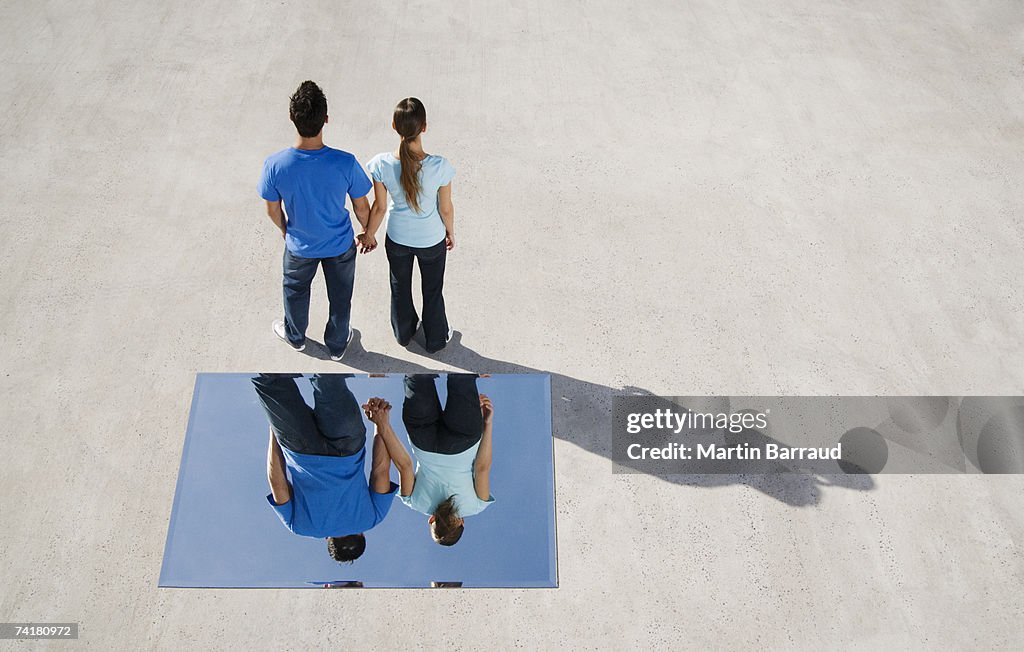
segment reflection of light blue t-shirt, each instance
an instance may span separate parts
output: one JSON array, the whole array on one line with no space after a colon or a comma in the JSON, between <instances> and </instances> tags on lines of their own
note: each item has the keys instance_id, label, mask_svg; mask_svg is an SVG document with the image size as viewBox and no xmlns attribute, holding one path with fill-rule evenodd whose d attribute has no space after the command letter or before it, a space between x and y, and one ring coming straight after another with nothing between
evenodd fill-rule
<instances>
[{"instance_id":1,"label":"reflection of light blue t-shirt","mask_svg":"<svg viewBox=\"0 0 1024 652\"><path fill-rule=\"evenodd\" d=\"M382 153L372 158L367 167L373 179L383 184L388 190L389 198L387 235L393 241L409 247L423 248L436 245L445 238L446 231L438 210L437 192L452 181L455 171L449 161L441 156L429 155L422 160L419 175L421 187L418 199L420 212L416 212L408 205L405 193L400 181L401 173L401 162L390 153Z\"/></svg>"},{"instance_id":2,"label":"reflection of light blue t-shirt","mask_svg":"<svg viewBox=\"0 0 1024 652\"><path fill-rule=\"evenodd\" d=\"M352 246L354 239L349 213L345 206L346 194L354 200L366 196L373 187L357 160L352 154L325 146L317 150L285 149L270 156L265 160L258 187L259 194L267 201L283 200L287 218L285 243L288 251L297 256L307 258L326 258L342 255Z\"/></svg>"},{"instance_id":3,"label":"reflection of light blue t-shirt","mask_svg":"<svg viewBox=\"0 0 1024 652\"><path fill-rule=\"evenodd\" d=\"M276 505L271 494L266 498L286 527L297 535L321 538L362 533L372 528L384 518L389 511L397 485L392 482L388 494L376 494L369 486L364 470L365 448L356 455L343 457L299 454L282 447L292 494L291 500L283 505Z\"/></svg>"},{"instance_id":4,"label":"reflection of light blue t-shirt","mask_svg":"<svg viewBox=\"0 0 1024 652\"><path fill-rule=\"evenodd\" d=\"M473 472L473 465L480 442L463 452L450 455L423 451L410 443L413 453L417 461L414 489L410 496L399 496L402 502L409 507L424 514L433 514L438 504L454 494L454 500L459 516L464 517L478 514L494 502L493 494L489 496L487 501L479 500L475 490Z\"/></svg>"}]
</instances>

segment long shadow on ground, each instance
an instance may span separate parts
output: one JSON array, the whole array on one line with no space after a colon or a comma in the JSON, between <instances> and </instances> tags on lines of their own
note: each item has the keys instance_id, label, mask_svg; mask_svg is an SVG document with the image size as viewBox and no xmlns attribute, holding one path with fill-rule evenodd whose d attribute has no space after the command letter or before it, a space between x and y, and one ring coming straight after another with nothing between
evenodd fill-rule
<instances>
[{"instance_id":1,"label":"long shadow on ground","mask_svg":"<svg viewBox=\"0 0 1024 652\"><path fill-rule=\"evenodd\" d=\"M550 375L552 391L552 428L554 436L601 456L612 459L612 397L618 395L653 395L648 390L636 387L615 388L570 377L554 371L539 369L483 356L461 344L461 333L456 332L452 340L444 350L427 358L453 367L478 373L506 374L545 373ZM869 474L817 474L782 468L790 472L770 474L680 474L658 475L661 479L675 484L702 487L746 485L793 507L813 506L820 501L824 488L832 486L861 491L872 490L876 485ZM370 373L421 373L438 371L434 366L427 366L366 350L362 345L360 335L357 330L343 361L345 365ZM413 342L408 350L422 354L422 342Z\"/></svg>"}]
</instances>

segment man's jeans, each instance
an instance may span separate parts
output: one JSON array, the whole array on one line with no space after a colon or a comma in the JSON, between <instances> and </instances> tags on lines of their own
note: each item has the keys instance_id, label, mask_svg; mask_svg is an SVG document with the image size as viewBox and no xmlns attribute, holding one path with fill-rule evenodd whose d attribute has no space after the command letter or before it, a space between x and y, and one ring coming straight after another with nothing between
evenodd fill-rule
<instances>
[{"instance_id":1,"label":"man's jeans","mask_svg":"<svg viewBox=\"0 0 1024 652\"><path fill-rule=\"evenodd\" d=\"M346 383L351 374L317 374L310 381L313 387L314 408L310 408L303 399L294 378L302 374L260 374L251 380L280 446L297 453L313 455L346 456L357 454L366 445L366 430L361 408Z\"/></svg>"},{"instance_id":2,"label":"man's jeans","mask_svg":"<svg viewBox=\"0 0 1024 652\"><path fill-rule=\"evenodd\" d=\"M424 451L445 454L456 454L467 450L481 439L483 428L483 421L476 381L477 374L447 374L447 397L446 406L442 409L435 384L436 374L416 374L404 376L405 400L403 406L402 418L412 444Z\"/></svg>"},{"instance_id":3,"label":"man's jeans","mask_svg":"<svg viewBox=\"0 0 1024 652\"><path fill-rule=\"evenodd\" d=\"M324 343L332 355L340 355L345 351L350 327L351 303L355 270L356 246L354 243L349 250L339 256L328 258L303 258L294 255L285 248L283 263L283 287L286 336L295 347L304 344L308 320L311 284L319 264L323 269L329 302L329 318L324 334Z\"/></svg>"},{"instance_id":4,"label":"man's jeans","mask_svg":"<svg viewBox=\"0 0 1024 652\"><path fill-rule=\"evenodd\" d=\"M386 238L385 247L390 269L391 301L391 322L395 338L403 345L407 344L415 333L418 317L413 303L412 290L412 279L414 258L419 264L423 299L422 322L427 352L435 352L445 347L449 327L445 312L445 305L442 292L447 249L444 239L436 245L424 249L405 246Z\"/></svg>"}]
</instances>

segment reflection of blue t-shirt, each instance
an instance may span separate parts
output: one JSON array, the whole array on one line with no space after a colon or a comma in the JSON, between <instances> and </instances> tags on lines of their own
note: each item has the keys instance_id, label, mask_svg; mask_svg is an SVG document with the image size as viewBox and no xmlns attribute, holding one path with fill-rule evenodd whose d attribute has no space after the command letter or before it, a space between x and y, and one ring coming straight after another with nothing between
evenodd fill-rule
<instances>
[{"instance_id":1,"label":"reflection of blue t-shirt","mask_svg":"<svg viewBox=\"0 0 1024 652\"><path fill-rule=\"evenodd\" d=\"M401 173L401 162L390 153L382 153L374 157L366 166L374 180L381 183L388 189L389 197L387 234L392 241L409 247L422 248L436 245L445 238L446 231L438 210L437 190L453 181L455 171L450 162L442 156L428 155L422 160L419 175L421 187L418 199L420 212L416 212L408 205L405 193L400 181Z\"/></svg>"},{"instance_id":2,"label":"reflection of blue t-shirt","mask_svg":"<svg viewBox=\"0 0 1024 652\"><path fill-rule=\"evenodd\" d=\"M283 505L276 505L271 494L266 498L286 527L297 535L321 538L362 533L372 528L384 518L389 511L397 485L392 482L388 494L377 494L370 489L364 470L365 448L356 455L343 457L299 454L282 447L292 494L291 500Z\"/></svg>"},{"instance_id":3,"label":"reflection of blue t-shirt","mask_svg":"<svg viewBox=\"0 0 1024 652\"><path fill-rule=\"evenodd\" d=\"M454 494L454 501L459 516L464 517L478 514L495 501L491 494L486 501L480 500L476 493L473 474L473 465L480 442L460 454L445 454L423 451L410 443L417 462L414 487L411 496L399 496L401 501L410 508L425 514L433 514L438 504Z\"/></svg>"},{"instance_id":4,"label":"reflection of blue t-shirt","mask_svg":"<svg viewBox=\"0 0 1024 652\"><path fill-rule=\"evenodd\" d=\"M317 150L285 149L270 156L265 160L258 186L259 195L267 201L283 200L287 219L285 243L290 253L303 258L325 258L342 255L352 246L354 239L349 213L345 206L345 195L355 199L366 196L373 186L353 154L325 146Z\"/></svg>"}]
</instances>

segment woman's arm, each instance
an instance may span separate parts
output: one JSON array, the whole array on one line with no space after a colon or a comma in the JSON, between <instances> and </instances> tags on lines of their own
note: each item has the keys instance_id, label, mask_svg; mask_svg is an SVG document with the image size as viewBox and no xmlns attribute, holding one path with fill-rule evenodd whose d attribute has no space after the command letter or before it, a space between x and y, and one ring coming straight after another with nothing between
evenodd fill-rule
<instances>
[{"instance_id":1,"label":"woman's arm","mask_svg":"<svg viewBox=\"0 0 1024 652\"><path fill-rule=\"evenodd\" d=\"M451 183L439 188L438 193L438 210L441 218L446 230L446 247L449 251L454 248L455 244L454 209L451 194Z\"/></svg>"},{"instance_id":2,"label":"woman's arm","mask_svg":"<svg viewBox=\"0 0 1024 652\"><path fill-rule=\"evenodd\" d=\"M391 485L390 478L390 470L391 460L384 442L380 435L376 434L373 439L371 471L370 478L370 482L371 490L375 493L382 494L389 493Z\"/></svg>"},{"instance_id":3,"label":"woman's arm","mask_svg":"<svg viewBox=\"0 0 1024 652\"><path fill-rule=\"evenodd\" d=\"M480 404L483 417L483 430L480 444L474 462L474 486L477 496L481 500L486 501L490 498L489 481L489 474L492 458L492 435L493 407L489 398L481 393L480 398Z\"/></svg>"},{"instance_id":4,"label":"woman's arm","mask_svg":"<svg viewBox=\"0 0 1024 652\"><path fill-rule=\"evenodd\" d=\"M368 221L365 228L365 238L371 242L375 248L376 245L376 234L382 223L387 210L387 199L388 195L387 190L383 183L375 180L373 183L374 197L373 203L370 209Z\"/></svg>"},{"instance_id":5,"label":"woman's arm","mask_svg":"<svg viewBox=\"0 0 1024 652\"><path fill-rule=\"evenodd\" d=\"M411 496L415 483L414 467L411 457L398 439L390 423L390 412L391 406L381 398L371 398L362 408L375 426L375 442L379 438L391 461L398 470L400 478L400 496Z\"/></svg>"},{"instance_id":6,"label":"woman's arm","mask_svg":"<svg viewBox=\"0 0 1024 652\"><path fill-rule=\"evenodd\" d=\"M268 445L267 467L268 481L274 502L278 505L283 505L291 500L291 490L286 477L285 468L286 464L282 452L272 429L270 429L270 441Z\"/></svg>"}]
</instances>

